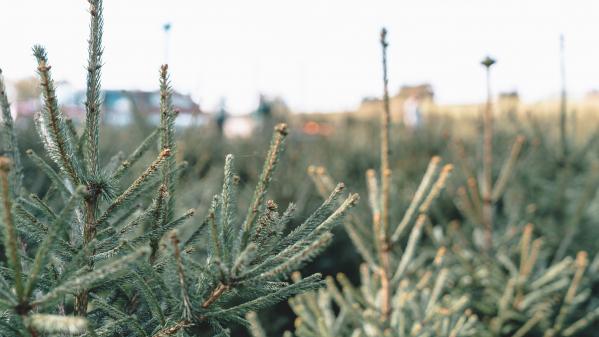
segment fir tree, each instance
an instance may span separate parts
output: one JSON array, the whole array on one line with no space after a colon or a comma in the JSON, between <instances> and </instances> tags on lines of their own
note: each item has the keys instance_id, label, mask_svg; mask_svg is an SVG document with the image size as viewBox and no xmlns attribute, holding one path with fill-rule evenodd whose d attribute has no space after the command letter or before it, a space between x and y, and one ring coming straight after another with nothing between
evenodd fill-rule
<instances>
[{"instance_id":1,"label":"fir tree","mask_svg":"<svg viewBox=\"0 0 599 337\"><path fill-rule=\"evenodd\" d=\"M372 216L370 224L366 225L355 216L350 216L343 226L364 261L360 266L360 286L354 286L344 274L325 278L327 287L295 296L288 302L297 316L294 332L287 331L283 336L314 337L346 336L357 337L392 336L444 336L513 337L536 336L550 337L563 336L587 336L583 333L599 316L599 309L591 293L599 272L599 253L591 261L585 251L579 251L575 258L560 256L562 248L546 246L544 238L535 233L535 226L513 215L495 216L498 203L515 204L521 200L511 200L508 181L516 174L515 167L524 143L524 137L517 136L495 182L493 182L493 133L490 94L484 118L482 169L479 182L467 162L460 162L463 173L467 178L467 187L459 187L453 196L469 228L458 221L435 224L428 213L445 185L450 184L451 165L442 166L440 157L433 157L423 175L422 180L403 216L395 227L386 207L400 203L388 201L403 194L392 195L393 188L384 187L391 182L392 172L389 165L389 112L386 69L386 31L382 35L384 87L381 139L381 185L375 170L368 170L366 176L369 204ZM332 179L323 167L310 167L309 173L320 193L324 196L333 186ZM251 324L249 330L254 337L266 337L256 314L250 312L246 317ZM462 147L458 146L458 159L469 158ZM576 211L579 215L585 206L578 202ZM485 59L483 66L490 67L494 61ZM592 194L584 198L587 203ZM572 221L581 220L576 215ZM294 279L301 279L296 272Z\"/></svg>"},{"instance_id":2,"label":"fir tree","mask_svg":"<svg viewBox=\"0 0 599 337\"><path fill-rule=\"evenodd\" d=\"M457 157L466 181L465 186L458 187L454 194L455 203L464 216L464 226L456 222L438 239L452 246L453 256L448 262L457 275L462 275L457 281L456 291L463 294L481 294L477 301L472 301L472 307L479 315L482 324L478 334L482 336L542 336L547 337L576 335L596 319L598 308L590 296L597 265L589 263L586 251L578 251L575 259L564 254L573 237L567 234L559 245L548 245L547 240L533 224L527 221L531 213L518 210L530 206L512 193L507 193L510 179L519 173L515 169L526 138L522 135L516 136L507 159L502 164L496 180L493 184L493 140L495 136L493 129L492 99L490 90L489 71L495 61L487 57L482 63L487 72L488 97L483 122L483 151L480 179L476 179L464 148L458 142ZM583 211L594 194L597 177L591 173L589 188L585 188L575 206L575 214L567 218L567 231L573 230L580 220ZM563 198L561 192L546 198L552 201ZM505 210L498 212L496 205L504 203ZM541 143L537 151L549 145ZM566 205L560 204L558 210L566 209ZM567 173L557 169L559 176ZM546 183L544 190L551 188ZM516 185L516 190L525 187ZM520 183L527 183L525 178ZM466 236L471 232L472 238Z\"/></svg>"},{"instance_id":3,"label":"fir tree","mask_svg":"<svg viewBox=\"0 0 599 337\"><path fill-rule=\"evenodd\" d=\"M390 217L391 197L391 178L389 137L390 133L390 114L387 89L386 30L381 31L381 43L383 54L383 82L384 86L381 136L380 185L374 169L366 171L366 177L371 215L371 225L362 224L356 217L350 217L344 224L345 229L364 261L360 267L361 285L356 288L344 274L338 274L336 278L326 277L326 288L296 296L289 302L297 317L294 333L287 332L286 336L306 337L311 336L323 337L340 336L364 337L387 336L476 336L478 322L477 317L469 308L469 295L454 296L450 294L443 295L448 284L455 277L444 264L446 248L441 245L435 254L416 253L423 232L429 220L427 215L433 202L440 194L452 170L452 164L442 166L440 157L432 158L421 182L401 220L395 225ZM318 190L324 195L333 187L332 179L322 167L311 167L309 172ZM263 337L262 328L254 315L250 314L248 318L252 324L250 330L255 337ZM301 280L299 274L295 274L295 280Z\"/></svg>"},{"instance_id":4,"label":"fir tree","mask_svg":"<svg viewBox=\"0 0 599 337\"><path fill-rule=\"evenodd\" d=\"M333 238L331 232L358 200L356 193L344 197L344 186L340 183L321 206L297 228L288 229L294 210L292 203L282 213L275 202L266 198L288 131L286 124L277 125L256 189L245 214L239 214L236 205L238 178L234 172L234 156L227 155L222 191L215 196L206 219L191 226L192 233L183 237L178 230L195 214L193 209L180 213L176 207L177 183L185 164L175 161L176 147L171 85L166 64L160 68L160 125L124 161L119 153L102 167L99 148L102 104L100 73L102 65L102 0L90 0L90 19L89 55L87 68L86 117L82 132L78 131L59 108L49 60L45 49L39 45L33 48L43 99L43 110L34 117L37 130L50 162L29 149L28 157L51 182L51 186L43 195L27 194L22 182L23 174L13 122L2 79L0 76L0 106L2 110L2 156L0 160L0 180L3 245L0 272L0 336L176 336L229 335L228 323L246 324L245 314L323 285L320 275L314 274L292 283L285 282L290 273L300 268L325 248ZM153 161L131 182L127 178L141 158L156 146L159 150Z\"/></svg>"}]
</instances>

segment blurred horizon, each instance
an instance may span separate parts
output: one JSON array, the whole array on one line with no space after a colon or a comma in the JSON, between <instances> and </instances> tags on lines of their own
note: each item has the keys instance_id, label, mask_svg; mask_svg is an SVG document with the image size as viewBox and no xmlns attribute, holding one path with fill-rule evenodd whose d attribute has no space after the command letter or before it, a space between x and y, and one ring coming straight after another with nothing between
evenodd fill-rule
<instances>
[{"instance_id":1,"label":"blurred horizon","mask_svg":"<svg viewBox=\"0 0 599 337\"><path fill-rule=\"evenodd\" d=\"M476 1L462 0L452 1L430 0L406 3L383 0L372 1L368 7L357 1L308 1L293 3L270 0L247 2L232 0L217 2L156 1L122 1L106 0L105 4L104 65L102 70L103 88L153 90L158 88L158 67L167 60L171 71L173 87L178 91L192 96L206 111L215 110L223 96L232 114L247 113L257 106L259 93L282 98L293 111L338 111L355 109L363 98L381 96L379 29L384 26L389 30L389 65L390 91L395 94L401 85L430 83L435 91L435 100L441 104L482 102L485 94L483 70L478 62L487 54L499 61L493 72L493 93L516 91L524 101L535 101L557 96L560 89L559 62L559 35L565 35L566 76L569 95L575 99L599 87L599 68L594 60L599 59L599 45L595 44L594 32L599 31L599 22L592 17L599 9L599 3L588 1ZM83 88L85 81L87 30L87 2L23 0L0 3L0 38L5 46L0 56L0 67L8 80L13 81L34 75L35 69L31 48L36 42L46 46L56 81L68 81L74 88ZM163 26L167 23L173 25L167 42Z\"/></svg>"}]
</instances>

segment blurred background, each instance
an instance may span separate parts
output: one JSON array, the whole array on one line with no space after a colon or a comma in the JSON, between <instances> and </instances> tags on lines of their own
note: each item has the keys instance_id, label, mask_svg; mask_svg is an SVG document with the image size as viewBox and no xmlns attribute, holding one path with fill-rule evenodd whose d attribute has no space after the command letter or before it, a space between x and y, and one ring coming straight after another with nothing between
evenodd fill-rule
<instances>
[{"instance_id":1,"label":"blurred background","mask_svg":"<svg viewBox=\"0 0 599 337\"><path fill-rule=\"evenodd\" d=\"M115 90L156 90L159 64L169 63L174 87L184 95L188 95L207 112L218 110L223 97L233 114L248 113L257 106L260 94L283 99L294 112L335 112L356 110L363 98L380 95L380 54L376 37L382 25L389 30L389 60L390 86L395 92L403 85L430 84L434 89L437 102L444 104L476 103L484 99L486 90L480 85L483 75L476 63L488 53L499 60L493 83L498 92L517 92L527 103L550 99L559 93L559 37L562 33L566 40L567 79L571 95L582 100L591 90L599 88L599 69L593 65L599 57L599 46L596 42L598 2L589 0L549 0L507 1L437 0L409 1L375 0L371 1L313 0L298 2L267 0L248 1L226 0L217 2L173 0L106 0L104 44L103 88ZM71 0L21 0L0 2L0 35L3 45L0 61L7 79L14 83L34 75L34 61L31 55L31 45L38 43L47 47L57 80L64 81L64 90L82 89L86 76L81 70L86 60L87 18L87 2Z\"/></svg>"}]
</instances>

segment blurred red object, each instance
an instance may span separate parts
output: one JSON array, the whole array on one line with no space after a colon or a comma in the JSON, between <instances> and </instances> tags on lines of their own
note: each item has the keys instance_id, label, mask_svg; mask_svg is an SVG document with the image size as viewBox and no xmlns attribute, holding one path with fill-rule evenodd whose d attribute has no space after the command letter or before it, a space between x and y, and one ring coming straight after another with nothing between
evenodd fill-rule
<instances>
[{"instance_id":1,"label":"blurred red object","mask_svg":"<svg viewBox=\"0 0 599 337\"><path fill-rule=\"evenodd\" d=\"M302 129L303 133L309 135L313 135L328 136L332 134L334 130L332 126L323 123L319 123L315 121L309 121L304 124Z\"/></svg>"}]
</instances>

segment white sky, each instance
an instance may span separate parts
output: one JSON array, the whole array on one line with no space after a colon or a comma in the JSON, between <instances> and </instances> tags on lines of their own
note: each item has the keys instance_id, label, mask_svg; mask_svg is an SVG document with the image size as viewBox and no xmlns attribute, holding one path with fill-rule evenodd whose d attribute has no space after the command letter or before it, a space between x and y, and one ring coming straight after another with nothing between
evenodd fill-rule
<instances>
[{"instance_id":1,"label":"white sky","mask_svg":"<svg viewBox=\"0 0 599 337\"><path fill-rule=\"evenodd\" d=\"M324 111L355 108L364 96L380 95L381 89L379 30L383 25L389 29L390 88L394 93L401 84L413 84L426 81L433 84L439 103L479 102L484 94L482 69L478 63L487 53L498 59L494 75L494 90L518 90L525 100L535 100L557 94L559 87L558 36L563 32L566 38L567 82L571 93L579 95L599 86L599 0L421 0L403 1L381 0L297 0L105 0L105 17L103 87L115 89L153 89L158 87L158 67L165 60L163 23L172 22L169 59L175 89L195 96L205 109L213 109L221 97L226 97L228 105L234 112L247 112L256 106L258 92L282 96L294 110ZM46 45L56 80L68 80L77 87L85 84L86 45L88 18L86 0L0 0L0 66L9 80L34 75L35 68L31 48L34 43Z\"/></svg>"}]
</instances>

